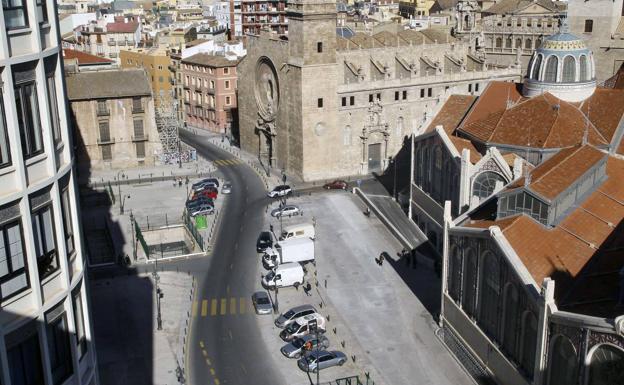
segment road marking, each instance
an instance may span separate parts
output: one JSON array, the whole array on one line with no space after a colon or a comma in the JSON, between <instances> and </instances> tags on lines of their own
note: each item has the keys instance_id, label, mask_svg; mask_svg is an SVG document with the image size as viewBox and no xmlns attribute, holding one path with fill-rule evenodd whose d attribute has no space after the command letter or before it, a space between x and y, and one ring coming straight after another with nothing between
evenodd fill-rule
<instances>
[{"instance_id":1,"label":"road marking","mask_svg":"<svg viewBox=\"0 0 624 385\"><path fill-rule=\"evenodd\" d=\"M217 313L217 299L212 299L211 302L211 316L215 316Z\"/></svg>"},{"instance_id":2,"label":"road marking","mask_svg":"<svg viewBox=\"0 0 624 385\"><path fill-rule=\"evenodd\" d=\"M197 312L198 305L197 301L194 301L192 305L192 315L193 317L196 316Z\"/></svg>"},{"instance_id":3,"label":"road marking","mask_svg":"<svg viewBox=\"0 0 624 385\"><path fill-rule=\"evenodd\" d=\"M210 366L212 365L210 359L206 358L206 364Z\"/></svg>"},{"instance_id":4,"label":"road marking","mask_svg":"<svg viewBox=\"0 0 624 385\"><path fill-rule=\"evenodd\" d=\"M228 330L229 335L231 340L233 340L233 336L231 330Z\"/></svg>"},{"instance_id":5,"label":"road marking","mask_svg":"<svg viewBox=\"0 0 624 385\"><path fill-rule=\"evenodd\" d=\"M239 310L240 314L245 314L246 310L245 303L245 299L244 297L240 297L239 300Z\"/></svg>"},{"instance_id":6,"label":"road marking","mask_svg":"<svg viewBox=\"0 0 624 385\"><path fill-rule=\"evenodd\" d=\"M202 353L205 358L207 358L208 355L206 350L202 350Z\"/></svg>"},{"instance_id":7,"label":"road marking","mask_svg":"<svg viewBox=\"0 0 624 385\"><path fill-rule=\"evenodd\" d=\"M234 269L233 268L233 264L230 265L230 270Z\"/></svg>"},{"instance_id":8,"label":"road marking","mask_svg":"<svg viewBox=\"0 0 624 385\"><path fill-rule=\"evenodd\" d=\"M226 298L222 298L221 301L220 311L220 315L225 315L227 311L227 300Z\"/></svg>"},{"instance_id":9,"label":"road marking","mask_svg":"<svg viewBox=\"0 0 624 385\"><path fill-rule=\"evenodd\" d=\"M211 375L215 376L215 372L214 368L210 368L210 371Z\"/></svg>"},{"instance_id":10,"label":"road marking","mask_svg":"<svg viewBox=\"0 0 624 385\"><path fill-rule=\"evenodd\" d=\"M202 349L205 347L203 340L202 342L201 340L199 344Z\"/></svg>"},{"instance_id":11,"label":"road marking","mask_svg":"<svg viewBox=\"0 0 624 385\"><path fill-rule=\"evenodd\" d=\"M204 300L202 301L201 312L201 316L204 317L207 315L208 309L208 300Z\"/></svg>"},{"instance_id":12,"label":"road marking","mask_svg":"<svg viewBox=\"0 0 624 385\"><path fill-rule=\"evenodd\" d=\"M235 315L236 313L236 308L237 310L236 303L236 298L231 298L230 301L230 314Z\"/></svg>"},{"instance_id":13,"label":"road marking","mask_svg":"<svg viewBox=\"0 0 624 385\"><path fill-rule=\"evenodd\" d=\"M231 286L227 285L226 290L227 294L231 293L230 292L230 287Z\"/></svg>"},{"instance_id":14,"label":"road marking","mask_svg":"<svg viewBox=\"0 0 624 385\"><path fill-rule=\"evenodd\" d=\"M220 385L220 383L218 379L219 378L214 378L215 385Z\"/></svg>"},{"instance_id":15,"label":"road marking","mask_svg":"<svg viewBox=\"0 0 624 385\"><path fill-rule=\"evenodd\" d=\"M247 374L247 372L245 367L242 363L241 366L241 368L244 373Z\"/></svg>"},{"instance_id":16,"label":"road marking","mask_svg":"<svg viewBox=\"0 0 624 385\"><path fill-rule=\"evenodd\" d=\"M238 242L236 242L234 248L235 252L238 248Z\"/></svg>"}]
</instances>

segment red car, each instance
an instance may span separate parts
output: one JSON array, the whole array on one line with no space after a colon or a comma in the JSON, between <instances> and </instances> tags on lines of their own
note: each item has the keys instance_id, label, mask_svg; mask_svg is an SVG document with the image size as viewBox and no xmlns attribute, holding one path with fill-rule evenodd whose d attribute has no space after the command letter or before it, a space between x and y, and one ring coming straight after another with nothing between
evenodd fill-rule
<instances>
[{"instance_id":1,"label":"red car","mask_svg":"<svg viewBox=\"0 0 624 385\"><path fill-rule=\"evenodd\" d=\"M334 181L326 183L323 187L323 188L328 189L341 189L346 190L349 186L347 182L343 180L334 180Z\"/></svg>"},{"instance_id":2,"label":"red car","mask_svg":"<svg viewBox=\"0 0 624 385\"><path fill-rule=\"evenodd\" d=\"M215 200L217 199L218 193L216 188L211 188L209 187L205 189L194 193L192 199L195 199L201 196L202 196Z\"/></svg>"}]
</instances>

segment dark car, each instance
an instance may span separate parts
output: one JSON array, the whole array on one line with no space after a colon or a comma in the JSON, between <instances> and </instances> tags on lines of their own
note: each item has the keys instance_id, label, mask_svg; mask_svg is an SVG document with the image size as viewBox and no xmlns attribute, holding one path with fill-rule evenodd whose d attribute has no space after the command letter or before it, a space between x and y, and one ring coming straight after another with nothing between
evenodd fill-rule
<instances>
[{"instance_id":1,"label":"dark car","mask_svg":"<svg viewBox=\"0 0 624 385\"><path fill-rule=\"evenodd\" d=\"M345 190L349 188L349 184L346 181L342 180L335 180L330 182L329 182L324 185L323 188L328 189L340 189Z\"/></svg>"},{"instance_id":2,"label":"dark car","mask_svg":"<svg viewBox=\"0 0 624 385\"><path fill-rule=\"evenodd\" d=\"M262 231L257 239L257 243L256 248L258 253L263 252L267 249L272 247L273 243L273 239L271 233L267 231Z\"/></svg>"},{"instance_id":3,"label":"dark car","mask_svg":"<svg viewBox=\"0 0 624 385\"><path fill-rule=\"evenodd\" d=\"M207 197L203 196L199 196L194 199L187 200L185 205L187 209L190 209L196 206L198 206L204 204L214 205L214 201L211 199Z\"/></svg>"}]
</instances>

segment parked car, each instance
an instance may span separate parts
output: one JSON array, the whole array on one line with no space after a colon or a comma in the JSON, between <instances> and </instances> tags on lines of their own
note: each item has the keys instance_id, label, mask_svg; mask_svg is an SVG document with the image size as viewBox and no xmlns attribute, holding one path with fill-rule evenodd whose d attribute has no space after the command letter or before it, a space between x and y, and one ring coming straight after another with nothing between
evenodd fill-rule
<instances>
[{"instance_id":1,"label":"parked car","mask_svg":"<svg viewBox=\"0 0 624 385\"><path fill-rule=\"evenodd\" d=\"M192 199L196 199L200 197L205 197L213 200L217 199L218 195L218 192L216 188L208 187L204 189L199 191L194 192L192 198Z\"/></svg>"},{"instance_id":2,"label":"parked car","mask_svg":"<svg viewBox=\"0 0 624 385\"><path fill-rule=\"evenodd\" d=\"M267 314L271 314L273 309L272 310L272 305L270 299L268 295L265 291L257 291L252 296L252 302L254 306L256 313L260 315Z\"/></svg>"},{"instance_id":3,"label":"parked car","mask_svg":"<svg viewBox=\"0 0 624 385\"><path fill-rule=\"evenodd\" d=\"M217 188L219 187L218 181L216 179L212 178L210 179L204 180L196 183L192 185L192 190L195 192L200 191L208 187Z\"/></svg>"},{"instance_id":4,"label":"parked car","mask_svg":"<svg viewBox=\"0 0 624 385\"><path fill-rule=\"evenodd\" d=\"M328 189L341 189L345 190L349 188L349 184L346 181L342 180L335 180L330 182L329 182L324 185L323 188Z\"/></svg>"},{"instance_id":5,"label":"parked car","mask_svg":"<svg viewBox=\"0 0 624 385\"><path fill-rule=\"evenodd\" d=\"M225 183L224 183L221 189L222 194L230 194L231 192L232 187L231 183L227 182Z\"/></svg>"},{"instance_id":6,"label":"parked car","mask_svg":"<svg viewBox=\"0 0 624 385\"><path fill-rule=\"evenodd\" d=\"M296 319L311 314L316 313L316 309L312 305L306 304L307 305L302 305L294 307L279 316L275 321L275 325L280 328L283 328L287 326L291 323Z\"/></svg>"},{"instance_id":7,"label":"parked car","mask_svg":"<svg viewBox=\"0 0 624 385\"><path fill-rule=\"evenodd\" d=\"M190 199L186 201L185 206L188 210L191 210L194 206L198 206L202 204L207 204L215 206L214 205L214 201L211 199L207 197L203 196L198 196L200 197L194 197L194 199Z\"/></svg>"},{"instance_id":8,"label":"parked car","mask_svg":"<svg viewBox=\"0 0 624 385\"><path fill-rule=\"evenodd\" d=\"M312 351L319 350L326 350L329 346L329 339L322 334L318 334L318 339L316 335L309 334L304 336L295 338L289 343L283 346L280 350L283 355L288 358L299 358L303 355L307 354Z\"/></svg>"},{"instance_id":9,"label":"parked car","mask_svg":"<svg viewBox=\"0 0 624 385\"><path fill-rule=\"evenodd\" d=\"M298 318L284 329L281 331L279 335L282 340L287 342L293 340L294 338L301 337L310 333L309 326L308 326L311 321L316 320L317 324L317 328L319 332L324 333L325 331L325 318L321 315L317 313L314 313Z\"/></svg>"},{"instance_id":10,"label":"parked car","mask_svg":"<svg viewBox=\"0 0 624 385\"><path fill-rule=\"evenodd\" d=\"M300 215L301 211L298 206L292 205L285 205L272 210L271 212L271 216L274 217L278 218L281 216L286 216L290 217L293 216Z\"/></svg>"},{"instance_id":11,"label":"parked car","mask_svg":"<svg viewBox=\"0 0 624 385\"><path fill-rule=\"evenodd\" d=\"M257 241L256 248L258 253L264 252L266 250L272 247L273 245L273 238L271 232L267 231L262 231L259 235Z\"/></svg>"},{"instance_id":12,"label":"parked car","mask_svg":"<svg viewBox=\"0 0 624 385\"><path fill-rule=\"evenodd\" d=\"M337 365L340 366L347 362L347 358L345 354L339 351L313 351L298 360L298 365L301 370L306 371L311 371L313 372Z\"/></svg>"},{"instance_id":13,"label":"parked car","mask_svg":"<svg viewBox=\"0 0 624 385\"><path fill-rule=\"evenodd\" d=\"M193 217L197 216L198 215L209 215L214 214L214 205L211 205L206 203L202 203L202 204L195 206L191 206L193 207L189 210L189 214Z\"/></svg>"},{"instance_id":14,"label":"parked car","mask_svg":"<svg viewBox=\"0 0 624 385\"><path fill-rule=\"evenodd\" d=\"M272 198L286 196L292 193L292 188L288 185L278 185L268 192L268 197Z\"/></svg>"}]
</instances>

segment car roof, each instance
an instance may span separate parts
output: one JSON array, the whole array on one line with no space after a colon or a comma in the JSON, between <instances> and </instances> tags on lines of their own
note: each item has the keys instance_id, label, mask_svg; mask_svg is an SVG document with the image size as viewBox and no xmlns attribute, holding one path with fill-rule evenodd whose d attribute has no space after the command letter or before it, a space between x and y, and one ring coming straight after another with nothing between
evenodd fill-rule
<instances>
[{"instance_id":1,"label":"car roof","mask_svg":"<svg viewBox=\"0 0 624 385\"><path fill-rule=\"evenodd\" d=\"M269 296L267 295L269 294L264 291L258 291L254 293L253 296L258 297L264 297L268 298Z\"/></svg>"},{"instance_id":2,"label":"car roof","mask_svg":"<svg viewBox=\"0 0 624 385\"><path fill-rule=\"evenodd\" d=\"M291 310L294 312L299 312L301 311L310 309L315 311L316 313L316 310L314 306L310 304L303 304L305 305L300 305L289 309L289 311Z\"/></svg>"}]
</instances>

